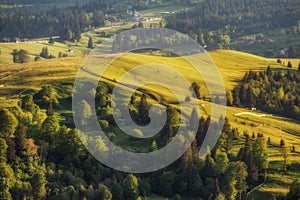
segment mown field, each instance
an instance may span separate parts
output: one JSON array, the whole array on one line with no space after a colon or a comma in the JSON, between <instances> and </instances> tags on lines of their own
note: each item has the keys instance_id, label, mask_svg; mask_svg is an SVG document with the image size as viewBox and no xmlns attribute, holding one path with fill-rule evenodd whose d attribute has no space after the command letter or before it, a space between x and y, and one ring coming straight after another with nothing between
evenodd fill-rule
<instances>
[{"instance_id":1,"label":"mown field","mask_svg":"<svg viewBox=\"0 0 300 200\"><path fill-rule=\"evenodd\" d=\"M79 68L84 61L84 57L77 56L65 58L59 58L23 64L4 64L10 59L6 52L11 51L11 48L3 48L6 44L0 44L1 53L0 58L0 62L3 63L0 67L0 107L6 107L15 105L20 94L31 92L31 90L38 90L42 85L49 84L53 85L63 97L72 93L72 86ZM239 113L250 112L244 108L227 107L227 116L233 128L238 128L241 134L240 139L236 141L233 149L232 154L236 154L239 149L243 144L243 132L254 133L263 133L266 138L270 137L273 144L278 145L281 138L285 140L288 146L295 145L296 151L300 151L300 122L277 116L267 116L261 117L247 114L236 116L234 115ZM239 52L222 50L210 52L209 54L217 65L224 82L225 89L232 89L244 75L244 73L250 70L265 70L269 64L274 69L281 69L286 67L276 63L276 59L269 59ZM258 199L267 198L270 192L276 195L285 195L288 191L288 186L294 178L300 177L300 173L297 169L298 164L291 163L300 163L300 155L296 154L290 154L288 159L293 169L286 173L274 171L283 169L283 163L280 148L269 145L268 152L270 167L266 184L252 194L254 199ZM106 81L115 84L112 80L117 80L127 71L136 66L151 62L163 64L171 67L187 78L190 82L195 81L202 81L201 77L195 77L193 70L182 58L174 57L164 57L136 54L128 54L116 60L105 74ZM157 85L149 85L146 89L150 93L162 95L166 100L170 102L174 101L174 96L169 94L169 91L162 87ZM14 44L21 48L26 48L33 56L38 53L44 44L36 44L39 48L26 44ZM210 113L210 104L206 101L200 101L202 113L200 114ZM61 48L66 50L66 46L57 43L56 46L49 46L49 50L55 52L59 52ZM62 105L60 113L67 113L71 114L71 105ZM168 74L163 74L163 78L175 81L174 77L168 77ZM201 85L201 92L206 95L205 85ZM290 60L294 63L299 63L300 59ZM257 111L255 114L259 115L268 113L261 113ZM155 102L154 98L151 102Z\"/></svg>"}]
</instances>

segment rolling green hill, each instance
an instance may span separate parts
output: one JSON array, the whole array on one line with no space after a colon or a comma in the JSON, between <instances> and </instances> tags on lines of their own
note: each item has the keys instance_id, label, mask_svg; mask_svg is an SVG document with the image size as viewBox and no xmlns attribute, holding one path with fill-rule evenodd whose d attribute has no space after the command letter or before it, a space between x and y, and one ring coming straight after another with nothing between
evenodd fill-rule
<instances>
[{"instance_id":1,"label":"rolling green hill","mask_svg":"<svg viewBox=\"0 0 300 200\"><path fill-rule=\"evenodd\" d=\"M227 115L232 126L238 128L240 132L257 133L263 133L266 138L270 137L274 146L269 145L268 151L268 155L270 163L270 172L266 184L255 192L253 193L253 197L269 197L269 193L273 193L279 195L285 195L288 191L288 186L295 177L300 177L300 172L288 172L285 174L272 173L272 169L281 169L283 165L280 150L277 146L282 138L288 146L295 145L297 152L300 148L300 122L277 116L271 116L266 113L256 112L249 113L247 109L232 107L227 107ZM71 95L72 91L72 86L78 71L84 60L84 57L70 57L64 58L45 60L23 64L5 64L0 66L0 102L1 107L8 107L16 104L20 94L26 93L32 90L38 90L42 85L49 84L53 85L59 92L62 97ZM244 73L250 70L265 70L269 64L273 68L287 68L276 62L276 59L268 59L261 57L235 51L220 50L209 53L212 58L218 67L223 78L226 89L232 89L238 82L243 77ZM183 59L176 57L164 57L136 54L131 53L123 56L115 61L109 69L104 75L105 81L114 84L111 80L120 78L122 74L135 66L151 62L163 64L167 65L177 70L191 81L202 80L194 75L187 63ZM144 88L155 95L158 93L164 96L167 101L172 102L172 97L167 90L156 85L151 86ZM200 101L203 112L200 114L210 113L210 104L206 101ZM240 135L239 141L237 140L232 153L235 155L243 143L243 135ZM289 164L295 162L300 163L300 156L295 153L289 155ZM5 63L7 58L1 45L2 54L0 57L0 62ZM40 51L28 46L24 45L31 54L35 54ZM293 65L299 63L300 59L293 59ZM202 85L202 92L206 93L205 85ZM165 78L169 78L166 73ZM60 48L58 44L56 48ZM65 107L70 109L70 106Z\"/></svg>"}]
</instances>

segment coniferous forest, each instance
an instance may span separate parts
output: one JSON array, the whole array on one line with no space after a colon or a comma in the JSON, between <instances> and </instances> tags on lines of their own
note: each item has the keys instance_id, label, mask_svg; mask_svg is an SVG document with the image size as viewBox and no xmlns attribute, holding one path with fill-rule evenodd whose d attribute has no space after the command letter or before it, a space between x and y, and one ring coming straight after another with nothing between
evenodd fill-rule
<instances>
[{"instance_id":1,"label":"coniferous forest","mask_svg":"<svg viewBox=\"0 0 300 200\"><path fill-rule=\"evenodd\" d=\"M246 73L240 85L236 87L233 91L234 105L238 106L245 105L243 106L256 107L270 113L278 114L300 120L300 93L299 88L300 75L298 71L290 70L281 70L275 71L268 67L267 71L261 72L256 72L250 71Z\"/></svg>"},{"instance_id":2,"label":"coniferous forest","mask_svg":"<svg viewBox=\"0 0 300 200\"><path fill-rule=\"evenodd\" d=\"M80 141L78 131L70 127L60 124L56 116L55 109L60 103L57 97L57 93L54 88L48 86L43 88L34 95L27 95L23 97L17 106L9 109L1 109L0 113L1 119L0 126L1 136L1 185L0 196L4 199L120 199L145 199L151 193L156 193L166 197L177 197L184 196L208 198L220 198L233 199L246 194L247 189L251 189L264 181L264 172L268 165L266 146L266 140L263 135L259 135L255 139L245 134L245 146L241 148L238 155L234 156L230 154L233 142L239 136L239 131L231 127L226 118L221 136L215 148L204 159L199 159L198 153L210 123L214 123L218 127L218 122L211 122L209 118L200 118L196 139L182 157L170 166L159 171L138 175L128 174L115 171L103 165L90 155ZM110 87L102 82L98 88L96 97L98 114L101 118L100 123L107 130L114 125L109 101L110 95ZM160 148L175 135L179 120L179 113L171 107L167 109L168 117L167 122L159 135L154 138L149 145L149 151ZM131 106L131 112L134 119L143 124L144 111L148 109L147 97L144 95L140 97L135 96ZM95 145L99 148L106 148L100 136ZM88 117L89 113L89 104L82 102L85 112ZM113 140L116 135L107 132L107 136ZM46 109L46 117L44 112L40 109Z\"/></svg>"}]
</instances>

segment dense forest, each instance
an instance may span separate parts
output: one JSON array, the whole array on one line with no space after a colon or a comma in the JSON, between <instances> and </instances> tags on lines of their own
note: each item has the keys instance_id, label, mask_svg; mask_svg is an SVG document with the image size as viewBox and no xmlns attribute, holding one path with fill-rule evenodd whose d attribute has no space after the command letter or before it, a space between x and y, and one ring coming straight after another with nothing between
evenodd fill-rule
<instances>
[{"instance_id":1,"label":"dense forest","mask_svg":"<svg viewBox=\"0 0 300 200\"><path fill-rule=\"evenodd\" d=\"M55 35L59 35L62 39L69 40L75 39L80 40L81 34L86 28L93 27L100 27L104 25L105 17L105 13L107 6L104 1L94 0L81 6L77 6L69 7L64 9L54 8L49 11L33 12L29 12L18 10L12 13L1 13L0 18L0 36L1 40L6 41L12 40L16 37L21 38L34 38L50 36Z\"/></svg>"},{"instance_id":2,"label":"dense forest","mask_svg":"<svg viewBox=\"0 0 300 200\"><path fill-rule=\"evenodd\" d=\"M246 192L265 180L265 174L268 164L266 149L267 145L265 138L260 134L255 137L250 137L244 133L245 145L240 150L239 154L235 157L231 152L233 142L240 134L238 130L230 127L230 124L226 118L221 136L215 148L210 151L205 158L199 158L198 153L210 122L217 126L219 122L214 122L207 118L200 118L193 112L191 118L200 122L196 138L192 145L179 160L164 169L154 172L136 175L123 173L113 170L103 165L89 154L79 139L79 132L71 127L75 125L66 124L58 119L55 109L59 106L61 100L55 89L50 86L45 86L35 94L27 94L23 96L17 106L7 109L0 109L0 131L1 135L0 144L0 171L1 175L0 184L0 198L5 199L98 199L108 200L112 199L119 200L124 199L128 200L147 199L151 193L156 193L166 197L173 197L178 200L185 196L198 197L205 199L234 199L244 196ZM97 110L101 126L105 128L107 135L112 141L119 136L115 131L115 127L110 106L111 86L101 82L96 92ZM167 122L162 130L153 140L148 147L150 151L163 147L176 133L180 114L170 106L167 110ZM143 94L141 97L136 95L131 99L131 112L139 124L147 123L147 117L145 113L149 112L149 105L147 101L147 95ZM100 138L92 141L98 148L105 149L106 144ZM90 106L85 102L81 102L79 106L85 108L84 116L90 116ZM70 101L69 97L63 101Z\"/></svg>"},{"instance_id":3,"label":"dense forest","mask_svg":"<svg viewBox=\"0 0 300 200\"><path fill-rule=\"evenodd\" d=\"M257 72L251 71L246 73L239 86L235 87L233 91L233 104L237 106L256 107L261 110L271 113L278 114L300 120L300 72L295 70L273 70L270 66L266 71L262 72Z\"/></svg>"},{"instance_id":4,"label":"dense forest","mask_svg":"<svg viewBox=\"0 0 300 200\"><path fill-rule=\"evenodd\" d=\"M125 2L118 0L111 1L99 0L91 0L83 2L77 1L73 1L74 6L68 6L65 8L61 8L54 6L47 10L40 11L16 9L11 12L3 12L0 16L0 41L8 42L13 41L16 37L21 39L28 38L26 39L54 36L58 35L64 40L74 40L72 39L80 40L82 32L88 28L104 26L105 20L112 21L117 21L122 15L126 14L127 9L129 8L133 10L141 10L162 5L173 4L186 4L186 1L167 0L165 1L141 1L137 0L135 1ZM7 0L0 3L0 5L37 5L50 2L46 1L28 0L27 2L16 0ZM55 5L55 0L51 4Z\"/></svg>"},{"instance_id":5,"label":"dense forest","mask_svg":"<svg viewBox=\"0 0 300 200\"><path fill-rule=\"evenodd\" d=\"M257 34L259 30L267 28L269 29L287 27L295 27L294 33L300 32L299 13L299 0L293 0L288 1L284 0L270 0L266 1L260 0L253 0L249 1L245 0L228 0L224 1L214 0L207 0L200 4L194 9L188 9L178 14L167 17L167 28L175 29L182 32L187 33L201 44L206 44L215 48L219 45L224 48L227 48L231 38L235 39L240 36L253 34Z\"/></svg>"}]
</instances>

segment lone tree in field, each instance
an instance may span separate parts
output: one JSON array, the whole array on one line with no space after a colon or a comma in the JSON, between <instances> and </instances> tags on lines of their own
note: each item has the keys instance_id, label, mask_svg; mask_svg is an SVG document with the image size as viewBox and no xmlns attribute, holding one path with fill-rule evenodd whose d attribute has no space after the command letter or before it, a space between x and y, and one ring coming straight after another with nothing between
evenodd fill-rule
<instances>
[{"instance_id":1,"label":"lone tree in field","mask_svg":"<svg viewBox=\"0 0 300 200\"><path fill-rule=\"evenodd\" d=\"M88 48L93 48L93 42L92 37L89 37L88 44Z\"/></svg>"},{"instance_id":2,"label":"lone tree in field","mask_svg":"<svg viewBox=\"0 0 300 200\"><path fill-rule=\"evenodd\" d=\"M16 49L15 48L11 54L13 57L13 62L16 63L17 63L18 50Z\"/></svg>"},{"instance_id":3,"label":"lone tree in field","mask_svg":"<svg viewBox=\"0 0 300 200\"><path fill-rule=\"evenodd\" d=\"M27 51L22 49L19 51L19 63L27 63L29 60L29 56Z\"/></svg>"},{"instance_id":4,"label":"lone tree in field","mask_svg":"<svg viewBox=\"0 0 300 200\"><path fill-rule=\"evenodd\" d=\"M281 153L283 160L284 171L287 171L288 160L289 152L290 151L288 147L284 147L281 149Z\"/></svg>"},{"instance_id":5,"label":"lone tree in field","mask_svg":"<svg viewBox=\"0 0 300 200\"><path fill-rule=\"evenodd\" d=\"M200 99L200 85L198 83L194 82L193 82L191 86L191 90L194 90L195 98Z\"/></svg>"},{"instance_id":6,"label":"lone tree in field","mask_svg":"<svg viewBox=\"0 0 300 200\"><path fill-rule=\"evenodd\" d=\"M54 44L55 43L55 39L51 36L48 42L50 44Z\"/></svg>"},{"instance_id":7,"label":"lone tree in field","mask_svg":"<svg viewBox=\"0 0 300 200\"><path fill-rule=\"evenodd\" d=\"M292 64L289 60L288 63L287 67L289 68L292 68Z\"/></svg>"},{"instance_id":8,"label":"lone tree in field","mask_svg":"<svg viewBox=\"0 0 300 200\"><path fill-rule=\"evenodd\" d=\"M282 138L280 141L280 146L281 148L285 146L285 142Z\"/></svg>"},{"instance_id":9,"label":"lone tree in field","mask_svg":"<svg viewBox=\"0 0 300 200\"><path fill-rule=\"evenodd\" d=\"M50 100L48 107L46 111L47 116L53 116L54 114L54 110L52 102L52 100Z\"/></svg>"},{"instance_id":10,"label":"lone tree in field","mask_svg":"<svg viewBox=\"0 0 300 200\"><path fill-rule=\"evenodd\" d=\"M20 50L14 49L12 53L11 54L13 57L13 62L16 63L27 63L29 60L29 56L27 51L22 49Z\"/></svg>"}]
</instances>

